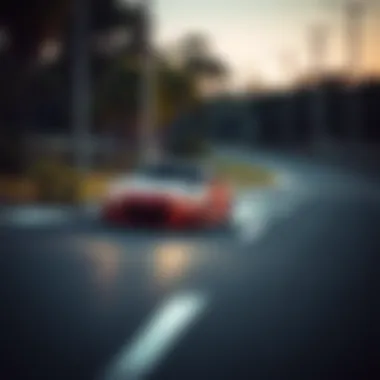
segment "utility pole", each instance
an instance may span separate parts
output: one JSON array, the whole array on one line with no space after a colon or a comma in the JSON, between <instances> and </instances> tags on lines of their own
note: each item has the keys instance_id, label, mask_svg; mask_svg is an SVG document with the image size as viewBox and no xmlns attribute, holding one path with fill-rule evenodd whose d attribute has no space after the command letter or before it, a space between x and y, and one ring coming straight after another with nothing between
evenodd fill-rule
<instances>
[{"instance_id":1,"label":"utility pole","mask_svg":"<svg viewBox=\"0 0 380 380\"><path fill-rule=\"evenodd\" d=\"M140 134L140 146L141 160L146 161L155 160L159 154L157 141L155 137L156 107L155 95L156 87L156 75L154 43L153 39L154 29L153 0L142 0L140 3L142 8L143 18L143 66L141 88L141 115L139 128Z\"/></svg>"},{"instance_id":2,"label":"utility pole","mask_svg":"<svg viewBox=\"0 0 380 380\"><path fill-rule=\"evenodd\" d=\"M73 24L70 37L70 46L72 58L72 110L73 144L75 152L74 154L77 168L85 174L91 167L91 108L90 79L90 0L76 0L72 2L72 10Z\"/></svg>"},{"instance_id":3,"label":"utility pole","mask_svg":"<svg viewBox=\"0 0 380 380\"><path fill-rule=\"evenodd\" d=\"M260 143L260 139L262 131L262 125L261 125L257 107L256 102L256 95L249 95L247 100L245 102L245 112L246 122L248 125L247 138L249 147L257 147Z\"/></svg>"},{"instance_id":4,"label":"utility pole","mask_svg":"<svg viewBox=\"0 0 380 380\"><path fill-rule=\"evenodd\" d=\"M360 137L361 118L360 117L360 100L358 97L358 93L356 90L356 85L360 75L362 59L363 35L363 23L365 11L365 2L361 0L346 0L344 5L346 9L344 9L346 21L346 36L347 58L347 73L350 80L349 89L347 96L347 118L346 122L348 127L348 139L354 141Z\"/></svg>"},{"instance_id":5,"label":"utility pole","mask_svg":"<svg viewBox=\"0 0 380 380\"><path fill-rule=\"evenodd\" d=\"M290 146L296 142L296 132L295 128L296 124L295 115L295 91L294 87L296 78L297 70L297 65L295 57L295 53L291 51L285 51L280 57L280 65L284 70L284 74L289 80L290 86L284 99L284 115L281 114L282 122L282 135L283 141L285 145Z\"/></svg>"},{"instance_id":6,"label":"utility pole","mask_svg":"<svg viewBox=\"0 0 380 380\"><path fill-rule=\"evenodd\" d=\"M321 142L326 139L329 133L328 123L326 113L326 105L322 83L325 73L325 62L327 54L328 30L324 24L320 23L311 27L309 35L310 60L311 66L311 71L314 82L314 92L311 106L312 106L311 114L312 122L312 139L313 143Z\"/></svg>"},{"instance_id":7,"label":"utility pole","mask_svg":"<svg viewBox=\"0 0 380 380\"><path fill-rule=\"evenodd\" d=\"M357 79L360 74L362 60L363 30L363 22L365 11L365 2L362 0L346 0L345 4L346 24L347 63L347 70L350 78L354 80Z\"/></svg>"}]
</instances>

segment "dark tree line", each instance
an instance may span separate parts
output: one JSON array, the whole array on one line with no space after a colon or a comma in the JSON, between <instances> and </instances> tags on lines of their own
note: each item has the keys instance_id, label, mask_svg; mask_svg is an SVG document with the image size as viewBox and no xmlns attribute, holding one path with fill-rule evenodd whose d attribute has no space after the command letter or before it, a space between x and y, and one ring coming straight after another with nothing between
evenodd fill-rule
<instances>
[{"instance_id":1,"label":"dark tree line","mask_svg":"<svg viewBox=\"0 0 380 380\"><path fill-rule=\"evenodd\" d=\"M350 97L354 97L359 112L358 141L370 143L375 142L380 142L380 81L371 80L360 84L353 93L348 90L346 85L338 81L326 82L323 89L323 97L328 136L337 141L346 141L350 139L348 122L350 102ZM286 104L291 107L289 116L292 123L292 134L290 143L307 146L313 141L313 134L312 105L315 100L315 91L310 88L302 88L291 95L287 94L263 96L251 100L251 113L256 115L260 122L259 143L266 145L286 145L287 141L283 139L284 119L286 114L284 110Z\"/></svg>"},{"instance_id":2,"label":"dark tree line","mask_svg":"<svg viewBox=\"0 0 380 380\"><path fill-rule=\"evenodd\" d=\"M70 121L72 86L73 41L76 37L74 23L74 0L38 0L32 1L17 0L0 2L0 31L5 32L9 39L7 46L0 51L0 132L0 159L8 167L11 162L18 167L22 159L22 150L21 141L25 134L31 132L36 125L43 131L51 129L58 131L66 129ZM127 29L131 36L130 43L122 48L126 51L135 51L139 43L143 20L139 11L126 5L120 9L114 0L82 0L88 3L90 27L89 43L95 46L95 40L107 35L121 26ZM96 78L101 78L112 63L113 56L91 55L91 77L96 88ZM57 41L60 45L60 57L57 61L44 65L40 59L41 47L49 40Z\"/></svg>"}]
</instances>

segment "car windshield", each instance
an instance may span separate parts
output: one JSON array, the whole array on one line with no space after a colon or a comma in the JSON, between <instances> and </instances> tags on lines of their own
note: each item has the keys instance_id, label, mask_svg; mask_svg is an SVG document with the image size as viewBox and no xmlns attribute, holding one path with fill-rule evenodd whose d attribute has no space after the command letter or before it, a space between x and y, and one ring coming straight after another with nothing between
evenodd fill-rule
<instances>
[{"instance_id":1,"label":"car windshield","mask_svg":"<svg viewBox=\"0 0 380 380\"><path fill-rule=\"evenodd\" d=\"M137 173L140 175L155 179L165 180L172 181L184 181L194 183L200 183L205 180L205 176L203 170L199 167L195 165L181 164L162 163L156 164L147 165L138 170Z\"/></svg>"}]
</instances>

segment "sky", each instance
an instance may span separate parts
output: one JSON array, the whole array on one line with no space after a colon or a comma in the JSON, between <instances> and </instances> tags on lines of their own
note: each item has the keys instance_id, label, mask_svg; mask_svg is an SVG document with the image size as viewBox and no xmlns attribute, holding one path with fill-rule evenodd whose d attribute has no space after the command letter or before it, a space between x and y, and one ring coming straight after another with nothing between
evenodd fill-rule
<instances>
[{"instance_id":1,"label":"sky","mask_svg":"<svg viewBox=\"0 0 380 380\"><path fill-rule=\"evenodd\" d=\"M341 9L342 0L151 0L156 18L156 40L161 46L171 44L189 32L202 32L209 38L215 52L226 60L231 67L234 81L238 86L257 77L273 83L286 82L291 76L306 70L310 63L310 54L308 48L308 31L313 24L323 22L327 27L329 37L326 58L326 68L339 69L345 65L344 35L344 21ZM362 69L365 73L380 73L380 29L376 21L380 24L380 0L375 0L364 17Z\"/></svg>"}]
</instances>

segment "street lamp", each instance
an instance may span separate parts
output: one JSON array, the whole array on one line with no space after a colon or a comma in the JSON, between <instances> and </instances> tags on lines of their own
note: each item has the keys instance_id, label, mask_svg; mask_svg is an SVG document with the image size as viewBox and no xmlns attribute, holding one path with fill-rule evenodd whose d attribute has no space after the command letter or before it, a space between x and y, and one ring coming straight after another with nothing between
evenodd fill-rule
<instances>
[{"instance_id":1,"label":"street lamp","mask_svg":"<svg viewBox=\"0 0 380 380\"><path fill-rule=\"evenodd\" d=\"M297 66L298 64L296 56L294 52L290 50L285 50L280 56L280 66L283 70L283 72L288 79L290 87L288 89L288 95L284 99L284 115L281 115L282 120L283 120L281 125L282 131L282 143L289 147L296 143L295 116L295 96L296 92L294 88L295 83L297 78Z\"/></svg>"},{"instance_id":2,"label":"street lamp","mask_svg":"<svg viewBox=\"0 0 380 380\"><path fill-rule=\"evenodd\" d=\"M154 33L155 19L153 11L153 0L117 0L118 5L121 7L127 6L138 11L142 17L142 29L138 32L142 33L141 39L142 51L142 62L140 96L140 111L138 126L138 144L140 155L140 160L145 161L150 161L155 159L158 154L158 145L155 138L155 129L156 113L155 102L156 80L155 54L154 49Z\"/></svg>"},{"instance_id":3,"label":"street lamp","mask_svg":"<svg viewBox=\"0 0 380 380\"><path fill-rule=\"evenodd\" d=\"M313 77L315 84L315 90L312 103L312 115L313 139L317 144L323 142L327 137L329 133L329 129L326 114L326 106L324 93L322 85L323 78L325 74L325 67L329 37L329 30L323 22L312 25L310 32L310 38L309 43Z\"/></svg>"},{"instance_id":4,"label":"street lamp","mask_svg":"<svg viewBox=\"0 0 380 380\"><path fill-rule=\"evenodd\" d=\"M154 25L153 0L142 0L145 25L144 24L145 29L143 59L143 64L142 87L141 91L142 99L141 138L142 160L150 160L155 159L158 154L158 149L157 142L155 138L156 106L155 98L156 86L156 76L155 53L153 35L154 37Z\"/></svg>"},{"instance_id":5,"label":"street lamp","mask_svg":"<svg viewBox=\"0 0 380 380\"><path fill-rule=\"evenodd\" d=\"M89 170L91 165L91 149L90 145L91 129L91 108L90 85L90 53L89 49L90 43L90 24L89 20L90 6L89 0L77 0L73 2L72 14L73 18L73 27L71 31L70 42L72 48L71 52L73 60L72 89L72 113L73 135L75 154L75 160L79 170L85 172Z\"/></svg>"},{"instance_id":6,"label":"street lamp","mask_svg":"<svg viewBox=\"0 0 380 380\"><path fill-rule=\"evenodd\" d=\"M346 137L353 142L360 139L361 118L360 99L356 85L360 75L362 59L363 37L363 24L365 13L365 8L368 2L369 1L355 0L346 0L345 3L347 43L347 66L348 76L350 80L347 96L348 105L347 106L347 123L349 130L349 135Z\"/></svg>"}]
</instances>

